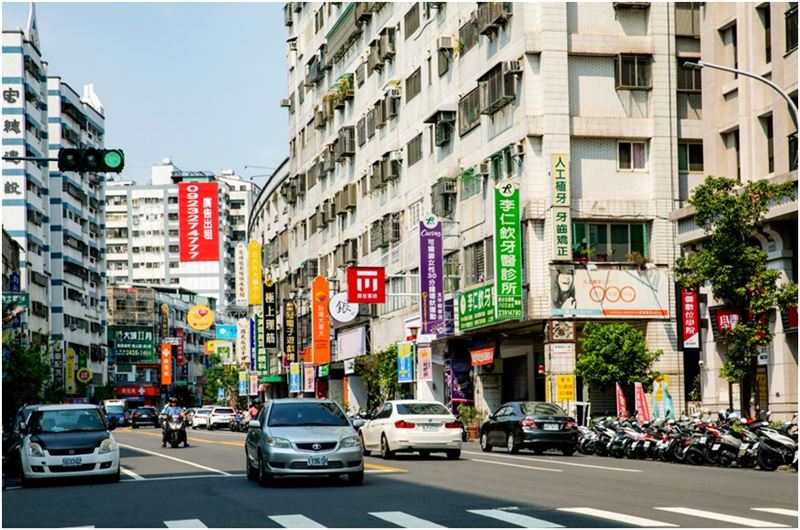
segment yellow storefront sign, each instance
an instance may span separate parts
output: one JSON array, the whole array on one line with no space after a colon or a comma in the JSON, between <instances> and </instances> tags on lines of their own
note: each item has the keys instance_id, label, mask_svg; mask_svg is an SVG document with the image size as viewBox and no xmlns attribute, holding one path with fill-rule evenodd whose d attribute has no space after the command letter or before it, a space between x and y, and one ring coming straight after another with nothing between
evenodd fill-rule
<instances>
[{"instance_id":1,"label":"yellow storefront sign","mask_svg":"<svg viewBox=\"0 0 800 530\"><path fill-rule=\"evenodd\" d=\"M76 354L73 348L68 348L66 353L65 374L65 390L67 395L74 395L77 391L75 380L76 360Z\"/></svg>"},{"instance_id":2,"label":"yellow storefront sign","mask_svg":"<svg viewBox=\"0 0 800 530\"><path fill-rule=\"evenodd\" d=\"M556 375L557 401L575 401L575 379L573 375Z\"/></svg>"},{"instance_id":3,"label":"yellow storefront sign","mask_svg":"<svg viewBox=\"0 0 800 530\"><path fill-rule=\"evenodd\" d=\"M262 288L262 246L257 240L251 240L248 245L249 297L249 303L252 305L260 305L263 303Z\"/></svg>"},{"instance_id":4,"label":"yellow storefront sign","mask_svg":"<svg viewBox=\"0 0 800 530\"><path fill-rule=\"evenodd\" d=\"M208 306L202 305L194 305L189 311L187 315L187 322L191 328L200 331L209 329L214 322L214 313Z\"/></svg>"},{"instance_id":5,"label":"yellow storefront sign","mask_svg":"<svg viewBox=\"0 0 800 530\"><path fill-rule=\"evenodd\" d=\"M552 400L551 383L551 375L550 377L549 375L545 377L545 401L547 402L551 402Z\"/></svg>"}]
</instances>

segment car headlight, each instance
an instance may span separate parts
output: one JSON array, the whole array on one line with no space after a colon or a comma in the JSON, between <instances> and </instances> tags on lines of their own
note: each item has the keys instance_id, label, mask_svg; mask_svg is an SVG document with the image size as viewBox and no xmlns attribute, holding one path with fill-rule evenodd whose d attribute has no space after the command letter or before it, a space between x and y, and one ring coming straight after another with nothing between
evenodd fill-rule
<instances>
[{"instance_id":1,"label":"car headlight","mask_svg":"<svg viewBox=\"0 0 800 530\"><path fill-rule=\"evenodd\" d=\"M42 448L38 443L32 442L29 445L29 453L31 456L38 457L43 457L45 456Z\"/></svg>"},{"instance_id":2,"label":"car headlight","mask_svg":"<svg viewBox=\"0 0 800 530\"><path fill-rule=\"evenodd\" d=\"M101 442L100 447L99 453L102 454L112 452L114 448L113 442L109 437Z\"/></svg>"},{"instance_id":3,"label":"car headlight","mask_svg":"<svg viewBox=\"0 0 800 530\"><path fill-rule=\"evenodd\" d=\"M291 448L291 442L286 439L275 437L271 437L266 439L267 446L278 448Z\"/></svg>"},{"instance_id":4,"label":"car headlight","mask_svg":"<svg viewBox=\"0 0 800 530\"><path fill-rule=\"evenodd\" d=\"M349 437L342 440L340 444L342 448L356 447L356 446L360 445L360 443L358 437L354 436L353 437Z\"/></svg>"}]
</instances>

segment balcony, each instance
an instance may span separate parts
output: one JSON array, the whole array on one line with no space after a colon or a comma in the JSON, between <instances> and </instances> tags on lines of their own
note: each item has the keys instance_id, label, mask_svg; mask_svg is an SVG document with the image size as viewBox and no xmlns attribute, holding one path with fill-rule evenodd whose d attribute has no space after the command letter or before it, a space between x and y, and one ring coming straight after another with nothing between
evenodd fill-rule
<instances>
[{"instance_id":1,"label":"balcony","mask_svg":"<svg viewBox=\"0 0 800 530\"><path fill-rule=\"evenodd\" d=\"M362 33L362 25L371 17L373 8L371 4L366 2L356 2L350 4L342 13L330 31L326 35L328 54L325 67L331 68L347 51Z\"/></svg>"}]
</instances>

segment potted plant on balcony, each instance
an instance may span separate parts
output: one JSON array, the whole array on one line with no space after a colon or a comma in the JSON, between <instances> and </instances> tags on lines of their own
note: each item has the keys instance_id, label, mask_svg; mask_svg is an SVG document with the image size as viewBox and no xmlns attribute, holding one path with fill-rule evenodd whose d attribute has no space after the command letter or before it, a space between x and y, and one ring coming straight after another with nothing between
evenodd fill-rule
<instances>
[{"instance_id":1,"label":"potted plant on balcony","mask_svg":"<svg viewBox=\"0 0 800 530\"><path fill-rule=\"evenodd\" d=\"M583 246L574 251L574 261L581 263L586 263L590 261L594 258L595 254L595 250L592 248Z\"/></svg>"},{"instance_id":2,"label":"potted plant on balcony","mask_svg":"<svg viewBox=\"0 0 800 530\"><path fill-rule=\"evenodd\" d=\"M637 251L633 251L627 255L627 261L631 262L637 265L638 271L643 271L646 267L650 260Z\"/></svg>"},{"instance_id":3,"label":"potted plant on balcony","mask_svg":"<svg viewBox=\"0 0 800 530\"><path fill-rule=\"evenodd\" d=\"M474 440L478 438L479 418L479 411L474 406L463 404L458 407L458 418L465 427L470 440Z\"/></svg>"}]
</instances>

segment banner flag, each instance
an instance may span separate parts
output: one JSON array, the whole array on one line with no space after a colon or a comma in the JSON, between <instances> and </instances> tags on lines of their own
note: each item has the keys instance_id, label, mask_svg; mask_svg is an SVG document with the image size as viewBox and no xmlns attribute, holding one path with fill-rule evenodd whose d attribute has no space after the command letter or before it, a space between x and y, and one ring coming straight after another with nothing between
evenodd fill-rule
<instances>
[{"instance_id":1,"label":"banner flag","mask_svg":"<svg viewBox=\"0 0 800 530\"><path fill-rule=\"evenodd\" d=\"M618 418L628 418L626 399L619 383L616 383L616 391L617 413Z\"/></svg>"},{"instance_id":2,"label":"banner flag","mask_svg":"<svg viewBox=\"0 0 800 530\"><path fill-rule=\"evenodd\" d=\"M636 417L640 424L646 422L651 422L651 416L645 393L642 383L641 382L634 383L635 389Z\"/></svg>"}]
</instances>

